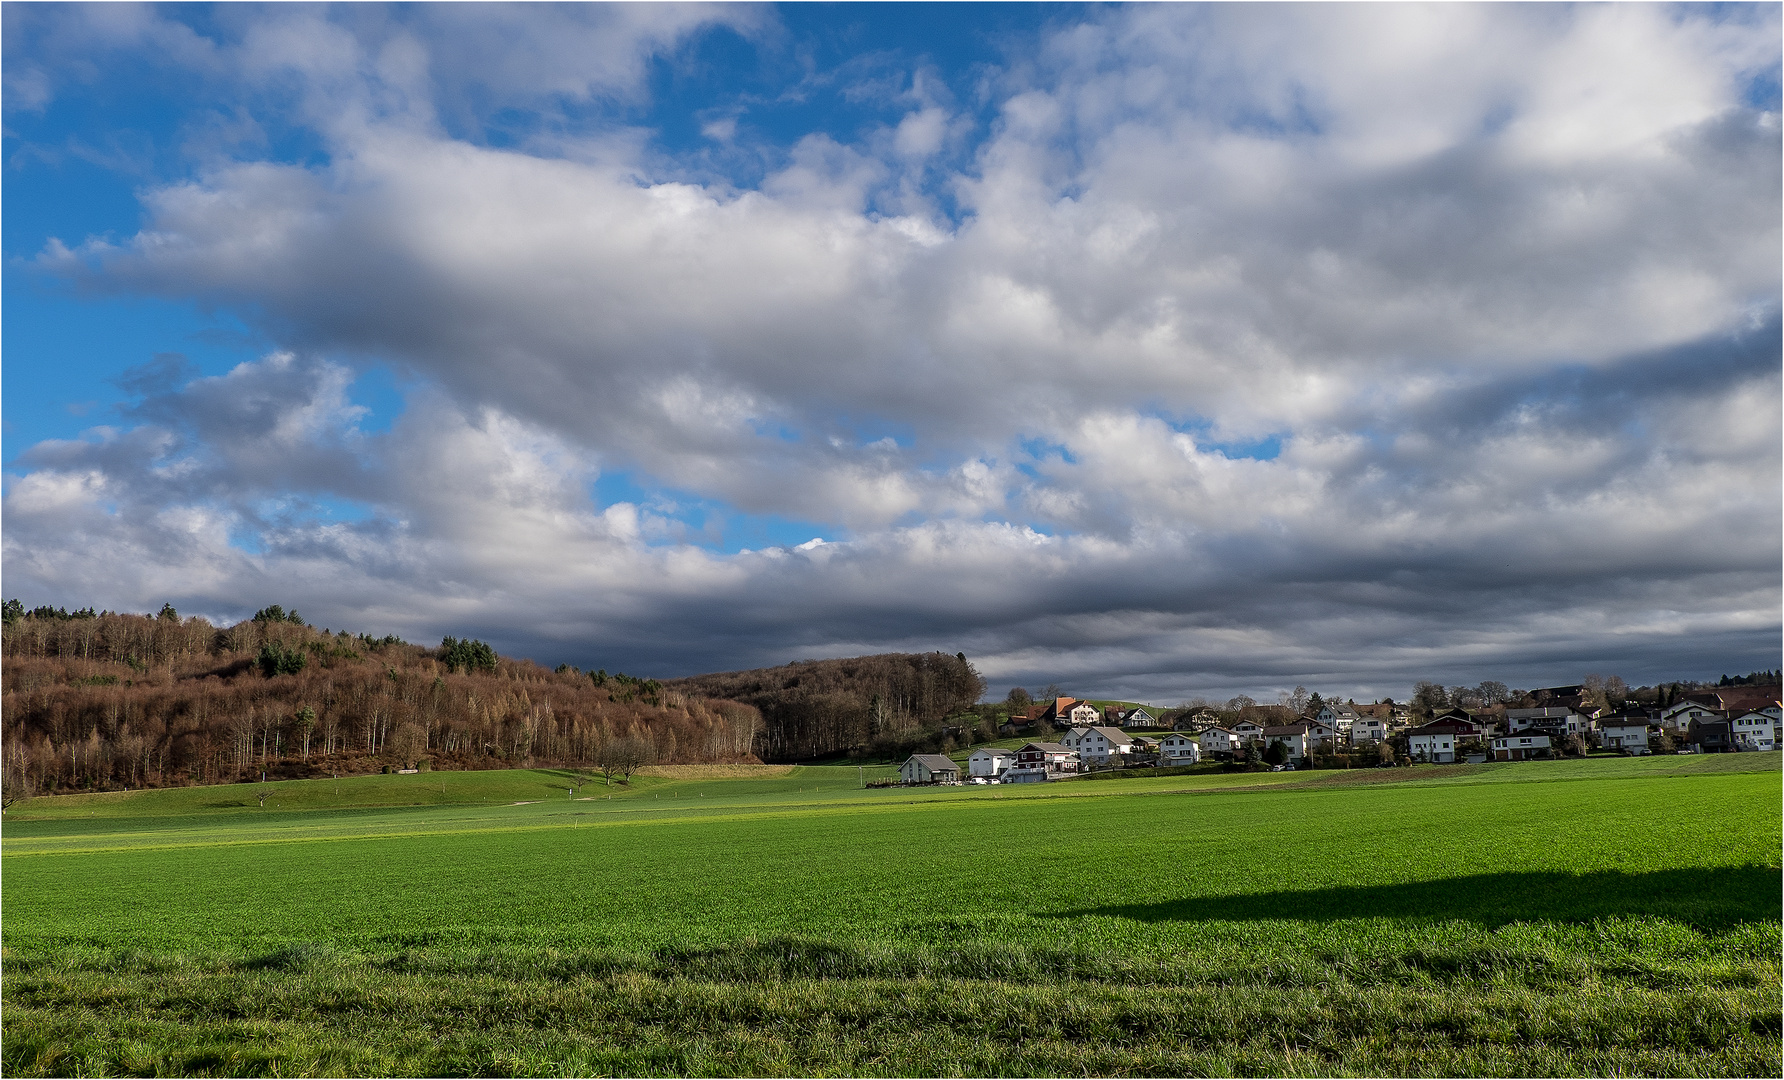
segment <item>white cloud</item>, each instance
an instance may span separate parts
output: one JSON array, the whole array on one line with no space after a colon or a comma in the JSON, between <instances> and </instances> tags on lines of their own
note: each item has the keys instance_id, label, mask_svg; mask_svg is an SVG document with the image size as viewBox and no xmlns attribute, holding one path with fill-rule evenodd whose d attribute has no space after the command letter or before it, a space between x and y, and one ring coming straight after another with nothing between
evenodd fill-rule
<instances>
[{"instance_id":1,"label":"white cloud","mask_svg":"<svg viewBox=\"0 0 1784 1080\"><path fill-rule=\"evenodd\" d=\"M135 238L52 245L39 264L97 287L193 299L244 313L292 351L143 402L126 430L36 450L8 491L7 569L48 592L96 581L130 597L175 580L206 603L319 581L304 610L340 606L338 582L405 629L463 619L543 650L592 641L677 669L866 647L969 645L995 676L1055 681L1039 668L1133 690L1240 689L1296 670L1380 683L1441 663L1539 665L1537 651L1659 665L1677 635L1624 628L1712 624L1743 643L1753 596L1778 598L1779 120L1743 104L1744 81L1778 60L1776 10L1728 16L1686 8L1332 7L1296 10L1146 7L1097 14L990 78L992 126L966 154L971 118L921 73L894 96L902 117L854 142L807 134L753 190L672 173L617 126L577 138L575 153L476 138L495 112L640 95L645 64L717 20L761 30L737 9L430 10L407 20L296 12L248 18L238 42L198 52L270 85L287 78L332 151L318 166L218 159L193 180L146 193L148 224ZM726 557L683 542L711 531L668 502L594 503L593 478L616 468L728 509L818 523L831 541ZM417 375L426 389L387 437L359 433L346 362L376 357ZM369 522L319 525L263 509L278 492L357 499L377 508ZM170 550L142 574L48 547L55 523L73 521L94 552ZM242 526L271 537L263 554L228 546ZM730 117L706 121L709 139L739 139Z\"/></svg>"}]
</instances>

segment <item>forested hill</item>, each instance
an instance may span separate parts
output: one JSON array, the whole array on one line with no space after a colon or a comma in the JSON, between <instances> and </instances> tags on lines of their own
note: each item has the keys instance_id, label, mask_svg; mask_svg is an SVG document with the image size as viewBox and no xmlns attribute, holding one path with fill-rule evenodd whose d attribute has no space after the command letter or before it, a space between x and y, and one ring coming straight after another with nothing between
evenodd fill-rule
<instances>
[{"instance_id":1,"label":"forested hill","mask_svg":"<svg viewBox=\"0 0 1784 1080\"><path fill-rule=\"evenodd\" d=\"M391 767L474 768L550 765L629 772L644 763L751 762L762 719L755 708L650 681L502 658L483 642L446 639L439 649L315 628L274 606L234 626L220 627L164 609L159 617L41 608L31 611L6 603L3 636L3 762L7 799L51 792L225 782L246 778L342 775Z\"/></svg>"},{"instance_id":2,"label":"forested hill","mask_svg":"<svg viewBox=\"0 0 1784 1080\"><path fill-rule=\"evenodd\" d=\"M871 746L892 747L908 742L910 736L972 706L984 694L985 682L963 654L881 654L854 658L801 661L778 667L710 674L669 681L664 685L687 694L726 699L752 705L761 711L764 727L757 752L768 761L804 760Z\"/></svg>"}]
</instances>

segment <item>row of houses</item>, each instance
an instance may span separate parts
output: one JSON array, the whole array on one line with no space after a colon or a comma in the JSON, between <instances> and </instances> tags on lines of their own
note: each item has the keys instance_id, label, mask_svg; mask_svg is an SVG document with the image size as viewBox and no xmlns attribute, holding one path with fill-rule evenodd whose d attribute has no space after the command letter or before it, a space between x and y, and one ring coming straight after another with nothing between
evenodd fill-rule
<instances>
[{"instance_id":1,"label":"row of houses","mask_svg":"<svg viewBox=\"0 0 1784 1080\"><path fill-rule=\"evenodd\" d=\"M1202 750L1196 738L1188 733L1173 733L1162 738L1134 735L1110 725L1094 725L1070 729L1054 741L1033 741L1017 749L979 748L968 757L966 779L1002 782L1028 782L1075 774L1094 768L1133 765L1190 765L1202 760ZM901 765L901 777L907 784L961 781L959 766L945 755L917 754Z\"/></svg>"},{"instance_id":2,"label":"row of houses","mask_svg":"<svg viewBox=\"0 0 1784 1080\"><path fill-rule=\"evenodd\" d=\"M1662 733L1696 752L1784 749L1784 711L1777 686L1724 688L1691 694L1664 709L1589 709L1582 704L1581 687L1556 687L1543 691L1538 707L1500 710L1449 709L1414 727L1399 706L1325 703L1294 723L1272 724L1242 720L1224 726L1209 716L1191 717L1191 728L1156 738L1095 721L1113 719L1137 728L1157 726L1158 719L1146 710L1105 708L1067 696L1029 711L1032 719L1058 719L1073 725L1055 741L1029 743L1017 750L982 748L969 756L966 780L1025 782L1128 764L1178 765L1240 756L1248 745L1264 750L1278 743L1291 760L1370 746L1404 734L1410 759L1430 763L1455 762L1476 744L1478 756L1507 762L1551 755L1575 735L1587 744L1635 755L1649 753ZM959 766L944 755L914 755L900 770L906 784L961 781Z\"/></svg>"}]
</instances>

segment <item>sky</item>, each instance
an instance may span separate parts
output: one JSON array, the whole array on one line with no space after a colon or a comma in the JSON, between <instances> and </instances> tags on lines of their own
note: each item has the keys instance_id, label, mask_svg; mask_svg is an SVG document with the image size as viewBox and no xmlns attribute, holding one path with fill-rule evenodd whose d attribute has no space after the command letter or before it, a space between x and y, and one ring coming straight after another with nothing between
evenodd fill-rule
<instances>
[{"instance_id":1,"label":"sky","mask_svg":"<svg viewBox=\"0 0 1784 1080\"><path fill-rule=\"evenodd\" d=\"M1 590L25 602L239 619L276 602L317 624L431 643L446 635L486 639L507 654L662 677L891 650L966 652L999 696L1013 685L1162 703L1309 687L1330 696L1404 698L1415 680L1542 686L1617 673L1633 684L1778 667L1781 631L1780 10L1779 5L1407 5L171 6L5 4Z\"/></svg>"}]
</instances>

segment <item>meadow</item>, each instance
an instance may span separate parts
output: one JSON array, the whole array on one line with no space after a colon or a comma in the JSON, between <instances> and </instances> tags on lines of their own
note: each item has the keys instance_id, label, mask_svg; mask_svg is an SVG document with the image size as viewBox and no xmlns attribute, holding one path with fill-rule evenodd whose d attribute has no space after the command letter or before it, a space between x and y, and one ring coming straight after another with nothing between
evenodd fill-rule
<instances>
[{"instance_id":1,"label":"meadow","mask_svg":"<svg viewBox=\"0 0 1784 1080\"><path fill-rule=\"evenodd\" d=\"M864 789L856 768L660 770L613 788L552 771L415 774L37 799L8 809L2 829L5 971L0 1029L6 1075L1009 1074L1779 1075L1781 777L1775 754L1294 774L1216 774L983 789Z\"/></svg>"}]
</instances>

